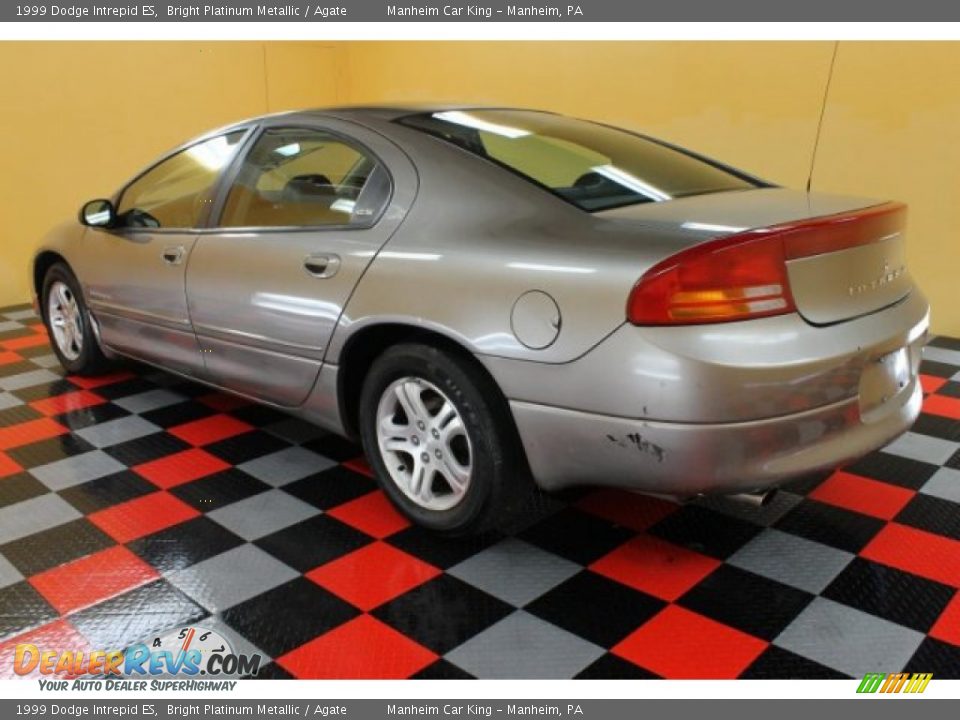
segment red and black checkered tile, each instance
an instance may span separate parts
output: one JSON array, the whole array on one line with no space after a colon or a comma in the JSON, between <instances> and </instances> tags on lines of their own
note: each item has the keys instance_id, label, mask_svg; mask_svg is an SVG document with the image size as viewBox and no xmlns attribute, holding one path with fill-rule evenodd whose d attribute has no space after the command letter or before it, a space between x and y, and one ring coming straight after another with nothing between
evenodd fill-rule
<instances>
[{"instance_id":1,"label":"red and black checkered tile","mask_svg":"<svg viewBox=\"0 0 960 720\"><path fill-rule=\"evenodd\" d=\"M260 677L834 678L907 669L960 679L960 342L940 337L927 348L923 365L924 411L910 434L840 472L794 482L767 507L755 510L717 499L683 506L606 489L552 499L515 534L447 541L408 524L378 491L356 446L287 416L138 365L125 365L98 379L64 376L36 316L26 307L0 310L0 675L11 675L11 648L26 639L57 648L118 648L188 622L216 628L239 646L266 658Z\"/></svg>"}]
</instances>

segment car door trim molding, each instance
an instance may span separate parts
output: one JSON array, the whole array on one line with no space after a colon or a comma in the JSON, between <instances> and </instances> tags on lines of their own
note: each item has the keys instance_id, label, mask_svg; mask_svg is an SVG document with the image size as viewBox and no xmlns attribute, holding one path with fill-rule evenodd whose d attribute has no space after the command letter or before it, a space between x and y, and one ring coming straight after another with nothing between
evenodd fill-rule
<instances>
[{"instance_id":1,"label":"car door trim molding","mask_svg":"<svg viewBox=\"0 0 960 720\"><path fill-rule=\"evenodd\" d=\"M199 324L194 322L193 327L202 346L204 337L243 346L247 346L272 352L283 355L304 358L314 360L322 360L326 347L318 347L277 340L254 333L245 332L207 324Z\"/></svg>"},{"instance_id":2,"label":"car door trim molding","mask_svg":"<svg viewBox=\"0 0 960 720\"><path fill-rule=\"evenodd\" d=\"M91 309L103 314L130 320L173 328L179 330L191 328L191 322L187 319L182 320L171 316L144 310L133 310L127 307L89 297L89 304Z\"/></svg>"}]
</instances>

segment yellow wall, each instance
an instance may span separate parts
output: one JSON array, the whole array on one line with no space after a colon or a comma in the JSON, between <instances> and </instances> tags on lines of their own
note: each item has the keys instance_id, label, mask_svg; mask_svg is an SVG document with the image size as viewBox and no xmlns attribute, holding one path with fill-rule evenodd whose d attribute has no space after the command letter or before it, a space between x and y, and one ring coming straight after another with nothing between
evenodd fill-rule
<instances>
[{"instance_id":1,"label":"yellow wall","mask_svg":"<svg viewBox=\"0 0 960 720\"><path fill-rule=\"evenodd\" d=\"M427 43L365 42L346 45L343 99L348 102L407 101L459 101L527 106L584 116L633 127L726 160L778 182L794 185L805 184L833 47L832 43L665 43L647 42Z\"/></svg>"},{"instance_id":2,"label":"yellow wall","mask_svg":"<svg viewBox=\"0 0 960 720\"><path fill-rule=\"evenodd\" d=\"M346 42L322 43L0 43L0 68L16 69L4 74L7 103L0 114L0 148L7 172L0 174L0 211L5 219L6 242L0 265L0 305L25 300L28 294L25 267L36 239L56 220L71 215L85 198L108 193L160 151L212 126L262 112L338 103L439 100L532 106L587 116L637 128L719 158L781 184L803 188L813 167L813 189L906 200L911 206L909 258L913 272L934 303L934 331L960 336L960 313L951 275L960 265L960 248L952 232L960 220L960 93L960 43L899 43L479 42ZM822 129L814 163L814 148L822 112Z\"/></svg>"},{"instance_id":3,"label":"yellow wall","mask_svg":"<svg viewBox=\"0 0 960 720\"><path fill-rule=\"evenodd\" d=\"M960 337L960 140L960 43L925 43L842 43L838 50L813 177L813 187L820 190L899 199L909 203L908 266L931 300L934 332Z\"/></svg>"},{"instance_id":4,"label":"yellow wall","mask_svg":"<svg viewBox=\"0 0 960 720\"><path fill-rule=\"evenodd\" d=\"M907 257L913 274L931 299L933 331L960 337L960 303L958 299L960 200L960 43L752 43L730 42L425 43L371 42L346 45L342 99L351 102L394 100L463 100L531 106L590 116L640 128L788 186L803 188L813 167L813 189L903 200L911 205ZM823 127L814 164L814 143L822 111Z\"/></svg>"},{"instance_id":5,"label":"yellow wall","mask_svg":"<svg viewBox=\"0 0 960 720\"><path fill-rule=\"evenodd\" d=\"M160 153L207 129L264 112L337 103L333 47L316 43L0 43L4 98L0 112L0 216L3 220L3 248L0 257L0 306L26 301L29 296L28 265L37 241L51 226L74 215L85 199L112 194L122 183Z\"/></svg>"}]
</instances>

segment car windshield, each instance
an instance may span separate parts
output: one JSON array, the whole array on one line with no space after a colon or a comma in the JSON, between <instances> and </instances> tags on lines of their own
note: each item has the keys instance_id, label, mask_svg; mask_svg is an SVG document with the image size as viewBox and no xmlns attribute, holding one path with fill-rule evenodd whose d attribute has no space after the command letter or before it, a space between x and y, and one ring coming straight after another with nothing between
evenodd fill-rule
<instances>
[{"instance_id":1,"label":"car windshield","mask_svg":"<svg viewBox=\"0 0 960 720\"><path fill-rule=\"evenodd\" d=\"M402 118L397 122L428 133L494 162L548 190L584 210L591 212L640 203L665 201L682 197L763 187L761 182L691 154L646 137L603 125L544 112L507 110L468 110L413 115Z\"/></svg>"}]
</instances>

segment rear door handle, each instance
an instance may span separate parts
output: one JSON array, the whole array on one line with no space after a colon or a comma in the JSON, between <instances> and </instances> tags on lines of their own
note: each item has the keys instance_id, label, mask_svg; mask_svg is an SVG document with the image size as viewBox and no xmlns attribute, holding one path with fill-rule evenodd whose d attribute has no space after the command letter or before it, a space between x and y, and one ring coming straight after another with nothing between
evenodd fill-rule
<instances>
[{"instance_id":1,"label":"rear door handle","mask_svg":"<svg viewBox=\"0 0 960 720\"><path fill-rule=\"evenodd\" d=\"M340 256L333 254L311 254L304 259L303 266L307 273L318 278L329 278L335 275L339 269L341 263Z\"/></svg>"},{"instance_id":2,"label":"rear door handle","mask_svg":"<svg viewBox=\"0 0 960 720\"><path fill-rule=\"evenodd\" d=\"M164 262L170 265L178 265L182 262L185 252L185 248L182 246L174 246L170 247L164 248L161 254Z\"/></svg>"}]
</instances>

